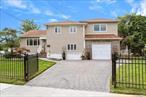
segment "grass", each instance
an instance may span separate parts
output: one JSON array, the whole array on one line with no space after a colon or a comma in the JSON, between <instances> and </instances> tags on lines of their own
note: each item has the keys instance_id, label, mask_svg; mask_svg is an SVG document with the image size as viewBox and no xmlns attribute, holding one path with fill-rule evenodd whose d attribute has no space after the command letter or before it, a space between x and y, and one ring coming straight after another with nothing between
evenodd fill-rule
<instances>
[{"instance_id":1,"label":"grass","mask_svg":"<svg viewBox=\"0 0 146 97\"><path fill-rule=\"evenodd\" d=\"M146 90L142 89L128 88L124 87L120 87L114 88L112 85L111 88L111 92L113 93L126 94L139 95L146 95Z\"/></svg>"},{"instance_id":2,"label":"grass","mask_svg":"<svg viewBox=\"0 0 146 97\"><path fill-rule=\"evenodd\" d=\"M130 64L132 63L126 64L124 64L119 67L121 68L117 68L116 76L116 80L117 82L128 83L131 83L138 84L136 83L145 84L145 86L143 85L142 85L139 87L135 85L128 86L128 84L127 85L123 84L122 85L118 83L117 84L117 88L113 88L112 84L111 87L111 92L118 93L134 94L142 95L146 95L146 66L145 64L142 64L142 61L145 62L144 60L137 60L133 63L137 63L135 64ZM143 86L145 89L142 89Z\"/></svg>"},{"instance_id":3,"label":"grass","mask_svg":"<svg viewBox=\"0 0 146 97\"><path fill-rule=\"evenodd\" d=\"M10 59L1 59L0 62L0 82L3 83L18 84L25 84L26 82L24 80L24 71L23 60L21 59L15 59L11 61L8 60ZM39 68L38 72L34 74L31 78L31 79L35 77L41 73L55 64L55 62L40 60L39 61Z\"/></svg>"}]
</instances>

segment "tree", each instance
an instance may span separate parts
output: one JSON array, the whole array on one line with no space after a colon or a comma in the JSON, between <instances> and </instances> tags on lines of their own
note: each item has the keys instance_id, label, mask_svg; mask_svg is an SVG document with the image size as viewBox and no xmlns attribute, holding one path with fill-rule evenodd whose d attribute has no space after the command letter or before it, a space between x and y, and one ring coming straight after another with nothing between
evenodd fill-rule
<instances>
[{"instance_id":1,"label":"tree","mask_svg":"<svg viewBox=\"0 0 146 97\"><path fill-rule=\"evenodd\" d=\"M123 39L121 43L122 43L121 46L124 47L126 46L124 45L127 45L129 50L131 50L131 52L135 54L140 54L141 56L142 52L142 51L144 47L145 42L146 44L146 17L144 16L134 14L131 14L127 15L120 17L119 18L120 21L118 26L119 30L118 28L119 32L118 30L120 36L124 38Z\"/></svg>"},{"instance_id":2,"label":"tree","mask_svg":"<svg viewBox=\"0 0 146 97\"><path fill-rule=\"evenodd\" d=\"M29 20L27 19L23 21L21 27L22 25L21 30L22 33L32 30L38 30L40 28L36 23L35 25L34 20Z\"/></svg>"},{"instance_id":3,"label":"tree","mask_svg":"<svg viewBox=\"0 0 146 97\"><path fill-rule=\"evenodd\" d=\"M0 46L4 46L0 48L2 49L5 48L7 49L10 48L19 47L19 38L18 38L16 33L18 32L14 29L9 28L5 28L1 31L0 32L0 44L1 42Z\"/></svg>"}]
</instances>

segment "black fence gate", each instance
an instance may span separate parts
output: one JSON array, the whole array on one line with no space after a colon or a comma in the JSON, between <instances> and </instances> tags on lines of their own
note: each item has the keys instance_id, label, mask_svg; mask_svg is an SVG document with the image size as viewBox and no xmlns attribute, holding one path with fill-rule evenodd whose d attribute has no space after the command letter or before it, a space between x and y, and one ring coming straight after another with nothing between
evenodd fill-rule
<instances>
[{"instance_id":1,"label":"black fence gate","mask_svg":"<svg viewBox=\"0 0 146 97\"><path fill-rule=\"evenodd\" d=\"M39 69L38 54L36 54L30 55L26 54L23 56L16 56L4 55L0 55L0 82L3 82L3 80L8 80L6 79L14 80L12 79L17 80L23 80L28 81L38 70Z\"/></svg>"},{"instance_id":2,"label":"black fence gate","mask_svg":"<svg viewBox=\"0 0 146 97\"><path fill-rule=\"evenodd\" d=\"M30 79L32 75L36 73L37 72L39 68L38 55L39 54L30 55L26 54L24 58L24 78L26 81Z\"/></svg>"},{"instance_id":3,"label":"black fence gate","mask_svg":"<svg viewBox=\"0 0 146 97\"><path fill-rule=\"evenodd\" d=\"M125 56L119 55L114 54L112 58L112 83L114 86L115 87L120 87L135 88L146 89L146 56L137 57L129 55Z\"/></svg>"}]
</instances>

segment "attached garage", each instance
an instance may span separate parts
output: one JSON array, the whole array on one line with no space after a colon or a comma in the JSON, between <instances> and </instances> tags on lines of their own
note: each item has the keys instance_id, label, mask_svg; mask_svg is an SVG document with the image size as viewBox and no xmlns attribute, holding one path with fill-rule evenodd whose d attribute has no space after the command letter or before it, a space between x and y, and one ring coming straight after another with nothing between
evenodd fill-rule
<instances>
[{"instance_id":1,"label":"attached garage","mask_svg":"<svg viewBox=\"0 0 146 97\"><path fill-rule=\"evenodd\" d=\"M111 48L111 43L100 43L98 44L92 44L92 59L99 60L111 60L111 51L112 53Z\"/></svg>"}]
</instances>

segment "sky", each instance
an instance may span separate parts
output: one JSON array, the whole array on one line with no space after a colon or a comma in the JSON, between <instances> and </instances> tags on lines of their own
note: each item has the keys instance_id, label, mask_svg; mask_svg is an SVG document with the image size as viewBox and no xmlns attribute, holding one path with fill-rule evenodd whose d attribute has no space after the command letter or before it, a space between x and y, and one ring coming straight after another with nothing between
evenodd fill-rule
<instances>
[{"instance_id":1,"label":"sky","mask_svg":"<svg viewBox=\"0 0 146 97\"><path fill-rule=\"evenodd\" d=\"M0 0L0 30L1 30L6 27L13 28L19 30L20 30L21 24L23 20L28 19L32 19L34 20L36 24L40 25L41 29L45 29L44 25L43 24L50 22L62 21L67 20L79 21L82 20L100 18L106 18L115 19L119 16L122 16L126 14L133 13L139 14L143 16L146 16L146 0Z\"/></svg>"}]
</instances>

